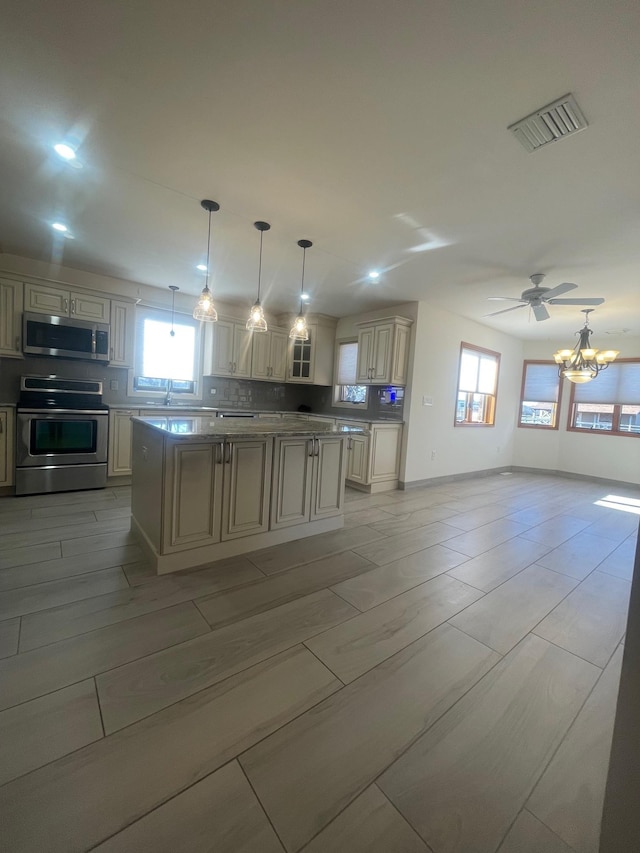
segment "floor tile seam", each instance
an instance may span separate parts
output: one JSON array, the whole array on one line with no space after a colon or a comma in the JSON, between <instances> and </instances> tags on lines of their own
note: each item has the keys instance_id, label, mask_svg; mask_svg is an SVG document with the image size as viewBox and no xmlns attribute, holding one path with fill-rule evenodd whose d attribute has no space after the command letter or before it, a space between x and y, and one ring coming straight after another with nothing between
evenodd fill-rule
<instances>
[{"instance_id":1,"label":"floor tile seam","mask_svg":"<svg viewBox=\"0 0 640 853\"><path fill-rule=\"evenodd\" d=\"M335 586L337 586L344 581L340 581L335 584L329 587L324 588L331 592L347 604L356 609L359 613L349 618L354 618L358 615L368 612L368 610L363 610L357 605L345 598L345 597L335 590Z\"/></svg>"},{"instance_id":2,"label":"floor tile seam","mask_svg":"<svg viewBox=\"0 0 640 853\"><path fill-rule=\"evenodd\" d=\"M569 654L576 658L597 668L598 669L602 670L605 668L597 664L592 661L587 659L564 647L558 643L536 633L535 628L529 631L528 633L554 646L567 654ZM617 647L619 641L616 644Z\"/></svg>"},{"instance_id":3,"label":"floor tile seam","mask_svg":"<svg viewBox=\"0 0 640 853\"><path fill-rule=\"evenodd\" d=\"M457 553L462 554L468 558L466 559L474 559L481 556L494 549L500 546L512 541L514 539L519 538L522 534L519 533L509 537L507 539L503 540L497 544L493 544L488 547L484 550L479 552L472 555L465 554L465 553L455 548L451 543L446 546L453 550ZM443 540L443 542L449 542L449 537L447 540ZM543 544L542 542L537 544Z\"/></svg>"},{"instance_id":4,"label":"floor tile seam","mask_svg":"<svg viewBox=\"0 0 640 853\"><path fill-rule=\"evenodd\" d=\"M525 805L522 810L522 812L526 812L543 825L554 837L559 839L560 842L566 846L571 853L581 853L578 849L571 845L566 841L554 830L529 808Z\"/></svg>"},{"instance_id":5,"label":"floor tile seam","mask_svg":"<svg viewBox=\"0 0 640 853\"><path fill-rule=\"evenodd\" d=\"M478 587L474 587L469 581L460 581L482 592L486 595L490 594L518 576L527 569L539 564L535 560L521 568L516 572L498 583L489 590L484 590ZM447 571L453 571L458 568L457 566L452 569ZM473 558L468 558L468 560L475 559ZM541 566L542 569L547 567ZM563 577L567 577L566 575L562 575ZM458 565L465 565L462 563Z\"/></svg>"},{"instance_id":6,"label":"floor tile seam","mask_svg":"<svg viewBox=\"0 0 640 853\"><path fill-rule=\"evenodd\" d=\"M234 760L235 760L251 791L259 807L276 837L282 848L282 851L287 851L287 848L268 812L252 782L243 765L237 756Z\"/></svg>"},{"instance_id":7,"label":"floor tile seam","mask_svg":"<svg viewBox=\"0 0 640 853\"><path fill-rule=\"evenodd\" d=\"M509 520L506 515L505 515L487 520L470 528L457 528L463 530L464 533L471 533L477 530L481 530L482 528L499 521L505 520ZM456 526L453 523L453 519L455 519L455 515L449 519L442 519L443 523L450 522L450 526ZM457 513L460 515L463 515L467 513ZM523 523L521 522L515 522L518 523Z\"/></svg>"},{"instance_id":8,"label":"floor tile seam","mask_svg":"<svg viewBox=\"0 0 640 853\"><path fill-rule=\"evenodd\" d=\"M120 569L123 573L128 582L124 568L125 564L116 564L118 565L102 567L97 569L75 573L70 575L64 575L21 586L13 587L0 587L0 594L19 589L23 589L34 588L43 584L52 582L63 581L72 578L78 578L96 574L97 572L115 569ZM7 569L0 569L0 580L2 576L2 572L7 571ZM26 564L30 566L35 566L39 565L38 563ZM66 558L62 557L60 559L64 560ZM40 561L43 562L50 562L48 561Z\"/></svg>"},{"instance_id":9,"label":"floor tile seam","mask_svg":"<svg viewBox=\"0 0 640 853\"><path fill-rule=\"evenodd\" d=\"M168 704L113 730L108 732L105 736L109 737L117 734L145 720L149 720L154 716L163 712L214 687L222 685L228 680L248 671L253 667L262 665L279 656L299 648L311 653L316 660L332 675L334 679L340 682L339 690L346 686L342 680L323 662L305 645L304 641L299 641L284 649L281 649L228 674L221 678L196 689ZM105 671L94 676L105 675ZM331 695L338 691L334 691Z\"/></svg>"},{"instance_id":10,"label":"floor tile seam","mask_svg":"<svg viewBox=\"0 0 640 853\"><path fill-rule=\"evenodd\" d=\"M11 615L2 616L0 613L0 621L6 621L12 618L31 616L53 609L58 606L63 606L66 604L73 604L77 602L84 601L95 596L88 595L83 597L75 598L57 605L41 607L37 609L33 610L15 612ZM9 590L6 592L16 592L28 589L32 587L22 587L15 590ZM127 583L123 586L110 592L116 592L129 587ZM102 571L111 571L114 569L110 568L109 569L99 570L92 574L97 574ZM126 583L126 577L119 566L118 567L125 581ZM37 584L31 586L36 587L41 585Z\"/></svg>"},{"instance_id":11,"label":"floor tile seam","mask_svg":"<svg viewBox=\"0 0 640 853\"><path fill-rule=\"evenodd\" d=\"M313 655L313 657L339 681L341 685L340 690L348 686L351 682L346 682L324 661L307 645L308 640L302 640L301 643L309 653Z\"/></svg>"},{"instance_id":12,"label":"floor tile seam","mask_svg":"<svg viewBox=\"0 0 640 853\"><path fill-rule=\"evenodd\" d=\"M94 693L99 714L100 722L102 733L102 738L106 737L106 731L105 727L102 707L98 690L97 685L96 676L93 676L91 680L92 681Z\"/></svg>"},{"instance_id":13,"label":"floor tile seam","mask_svg":"<svg viewBox=\"0 0 640 853\"><path fill-rule=\"evenodd\" d=\"M352 551L361 557L353 546L351 547L347 547L339 550L326 552L320 556L315 556L312 558L276 571L269 573L259 570L264 574L266 578L270 578L283 575L285 573L299 568L302 566L307 566L312 563L321 560L337 556ZM381 541L388 536L380 533ZM354 530L359 529L356 527L351 528L341 528L343 529ZM250 554L245 555L250 559ZM281 546L273 546L277 548ZM364 546L356 546L360 548ZM365 556L364 559L368 559ZM260 568L257 565L256 568Z\"/></svg>"},{"instance_id":14,"label":"floor tile seam","mask_svg":"<svg viewBox=\"0 0 640 853\"><path fill-rule=\"evenodd\" d=\"M446 620L446 624L455 629L486 648L491 652L500 656L501 660L514 649L511 649L506 653L499 651L488 645L488 643L483 641L472 635L467 631L457 625L453 624L450 620L460 614L455 614ZM521 638L515 645L521 642Z\"/></svg>"},{"instance_id":15,"label":"floor tile seam","mask_svg":"<svg viewBox=\"0 0 640 853\"><path fill-rule=\"evenodd\" d=\"M0 560L5 559L8 552L13 551L21 551L30 550L41 545L50 546L55 544L55 542L45 542L25 545L14 548L4 549L0 548ZM48 561L38 560L34 562L17 563L14 565L0 566L0 572L5 570L33 565L42 562L46 562ZM61 546L59 542L58 544L59 556L52 559L62 559Z\"/></svg>"},{"instance_id":16,"label":"floor tile seam","mask_svg":"<svg viewBox=\"0 0 640 853\"><path fill-rule=\"evenodd\" d=\"M422 836L418 830L390 799L375 781L371 786L375 786L376 789L401 820L407 824L424 844L426 853L435 853L434 849L432 848Z\"/></svg>"},{"instance_id":17,"label":"floor tile seam","mask_svg":"<svg viewBox=\"0 0 640 853\"><path fill-rule=\"evenodd\" d=\"M64 545L66 542L81 541L79 538L62 540L61 541L62 558L68 558L79 557L92 554L93 552L108 550L114 547L125 547L129 545L139 545L139 540L132 537L131 540L120 545L113 545L109 544L103 547L93 547L88 551L81 551L74 553L64 553ZM105 535L113 533L120 533L124 531L107 531L107 534L97 534L100 535ZM82 537L85 538L92 538L90 537Z\"/></svg>"},{"instance_id":18,"label":"floor tile seam","mask_svg":"<svg viewBox=\"0 0 640 853\"><path fill-rule=\"evenodd\" d=\"M180 606L184 604L195 604L195 602L188 600L166 605L160 608L152 610L115 622L75 634L58 639L48 643L20 651L18 649L18 657L22 657L32 652L38 651L62 643L69 642L96 632L124 624L134 620L151 614L160 613L165 610ZM211 627L197 606L198 613L203 619L210 631Z\"/></svg>"},{"instance_id":19,"label":"floor tile seam","mask_svg":"<svg viewBox=\"0 0 640 853\"><path fill-rule=\"evenodd\" d=\"M31 542L21 546L13 544L0 546L0 554L10 550L15 550L22 547L32 547L36 545L50 545L56 542L62 543L91 538L95 536L110 534L122 533L129 530L126 526L120 526L113 529L101 530L94 530L82 536L59 536L60 531L55 528L45 528L44 530L51 530L54 535L51 539L45 538L41 538L40 535L34 535L33 538L40 541ZM34 534L41 534L45 535L43 530L33 531ZM100 522L100 524L107 524L107 522ZM16 535L11 532L11 536Z\"/></svg>"}]
</instances>

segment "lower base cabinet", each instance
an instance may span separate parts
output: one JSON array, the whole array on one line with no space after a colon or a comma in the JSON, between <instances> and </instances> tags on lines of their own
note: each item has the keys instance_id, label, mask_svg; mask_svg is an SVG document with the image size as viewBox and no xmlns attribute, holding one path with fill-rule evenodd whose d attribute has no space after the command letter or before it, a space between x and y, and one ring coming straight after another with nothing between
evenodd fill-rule
<instances>
[{"instance_id":1,"label":"lower base cabinet","mask_svg":"<svg viewBox=\"0 0 640 853\"><path fill-rule=\"evenodd\" d=\"M392 490L398 487L402 433L403 425L394 423L384 424L371 424L363 422L361 425L369 430L369 436L350 435L347 440L347 457L346 476L347 484L372 492ZM337 422L347 427L349 422Z\"/></svg>"},{"instance_id":2,"label":"lower base cabinet","mask_svg":"<svg viewBox=\"0 0 640 853\"><path fill-rule=\"evenodd\" d=\"M310 438L306 437L276 438L274 452L273 494L271 504L271 529L283 528L337 515L343 512L345 455L343 451L343 438L335 437Z\"/></svg>"},{"instance_id":3,"label":"lower base cabinet","mask_svg":"<svg viewBox=\"0 0 640 853\"><path fill-rule=\"evenodd\" d=\"M15 430L14 426L15 420L15 408L11 407L0 408L0 487L5 487L12 486L14 481L14 458Z\"/></svg>"}]
</instances>

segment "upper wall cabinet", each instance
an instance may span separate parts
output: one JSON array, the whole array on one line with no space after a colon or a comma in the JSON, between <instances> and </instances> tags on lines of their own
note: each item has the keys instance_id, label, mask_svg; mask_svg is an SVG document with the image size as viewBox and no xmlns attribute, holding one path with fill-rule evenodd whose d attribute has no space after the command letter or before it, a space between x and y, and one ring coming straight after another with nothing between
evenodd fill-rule
<instances>
[{"instance_id":1,"label":"upper wall cabinet","mask_svg":"<svg viewBox=\"0 0 640 853\"><path fill-rule=\"evenodd\" d=\"M309 341L289 341L288 352L287 382L323 385L333 385L333 368L336 319L319 315L313 316L308 323ZM292 318L290 325L294 322Z\"/></svg>"},{"instance_id":2,"label":"upper wall cabinet","mask_svg":"<svg viewBox=\"0 0 640 853\"><path fill-rule=\"evenodd\" d=\"M284 382L286 377L287 367L287 347L288 337L285 330L273 329L266 332L253 332L251 370L251 377L255 379Z\"/></svg>"},{"instance_id":3,"label":"upper wall cabinet","mask_svg":"<svg viewBox=\"0 0 640 853\"><path fill-rule=\"evenodd\" d=\"M231 320L220 320L215 323L205 325L204 375L226 376L240 378L251 378L251 332L247 331L245 325Z\"/></svg>"},{"instance_id":4,"label":"upper wall cabinet","mask_svg":"<svg viewBox=\"0 0 640 853\"><path fill-rule=\"evenodd\" d=\"M0 279L0 356L11 357L22 357L21 336L21 323L23 307L23 286L22 282Z\"/></svg>"},{"instance_id":5,"label":"upper wall cabinet","mask_svg":"<svg viewBox=\"0 0 640 853\"><path fill-rule=\"evenodd\" d=\"M408 374L408 363L411 320L400 317L390 317L358 324L358 353L357 382L362 385L378 385L383 384L406 385Z\"/></svg>"},{"instance_id":6,"label":"upper wall cabinet","mask_svg":"<svg viewBox=\"0 0 640 853\"><path fill-rule=\"evenodd\" d=\"M110 323L110 312L111 300L96 295L30 283L26 283L24 293L24 311L57 316L67 316L89 321L106 323Z\"/></svg>"},{"instance_id":7,"label":"upper wall cabinet","mask_svg":"<svg viewBox=\"0 0 640 853\"><path fill-rule=\"evenodd\" d=\"M110 366L117 367L133 367L134 357L135 313L135 304L130 302L111 300L111 315Z\"/></svg>"}]
</instances>

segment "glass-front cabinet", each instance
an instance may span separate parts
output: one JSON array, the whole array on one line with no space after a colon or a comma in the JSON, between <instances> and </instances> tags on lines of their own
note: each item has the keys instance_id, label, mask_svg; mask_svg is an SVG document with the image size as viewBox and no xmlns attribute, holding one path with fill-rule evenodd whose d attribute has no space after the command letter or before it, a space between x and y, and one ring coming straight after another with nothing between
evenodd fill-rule
<instances>
[{"instance_id":1,"label":"glass-front cabinet","mask_svg":"<svg viewBox=\"0 0 640 853\"><path fill-rule=\"evenodd\" d=\"M314 340L313 331L309 329L309 339L306 341L297 340L293 342L291 349L290 366L290 379L303 380L313 381L312 372L313 348Z\"/></svg>"}]
</instances>

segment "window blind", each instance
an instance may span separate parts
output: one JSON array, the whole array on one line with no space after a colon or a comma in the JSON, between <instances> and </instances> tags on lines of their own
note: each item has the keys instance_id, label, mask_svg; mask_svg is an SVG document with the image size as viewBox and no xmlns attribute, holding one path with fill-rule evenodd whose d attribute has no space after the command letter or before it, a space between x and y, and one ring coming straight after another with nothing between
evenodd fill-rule
<instances>
[{"instance_id":1,"label":"window blind","mask_svg":"<svg viewBox=\"0 0 640 853\"><path fill-rule=\"evenodd\" d=\"M349 343L341 343L339 346L339 352L337 378L337 385L353 385L357 384L357 358L358 346L357 342L351 342Z\"/></svg>"},{"instance_id":2,"label":"window blind","mask_svg":"<svg viewBox=\"0 0 640 853\"><path fill-rule=\"evenodd\" d=\"M555 363L551 364L536 364L524 362L524 376L523 401L530 402L558 402L559 389L560 385L558 371L558 367Z\"/></svg>"},{"instance_id":3,"label":"window blind","mask_svg":"<svg viewBox=\"0 0 640 853\"><path fill-rule=\"evenodd\" d=\"M611 364L594 379L587 383L576 385L574 399L575 403L631 404L640 405L640 361L624 362Z\"/></svg>"}]
</instances>

